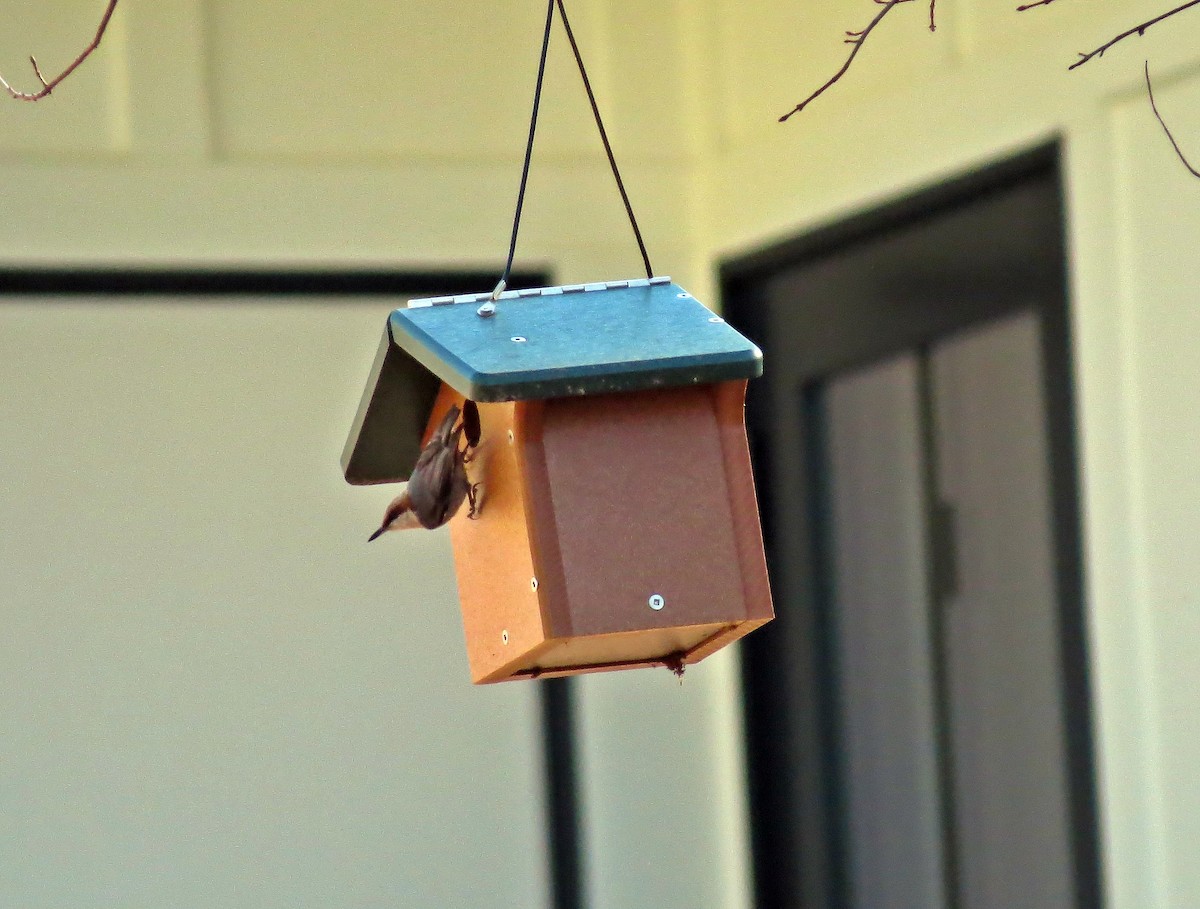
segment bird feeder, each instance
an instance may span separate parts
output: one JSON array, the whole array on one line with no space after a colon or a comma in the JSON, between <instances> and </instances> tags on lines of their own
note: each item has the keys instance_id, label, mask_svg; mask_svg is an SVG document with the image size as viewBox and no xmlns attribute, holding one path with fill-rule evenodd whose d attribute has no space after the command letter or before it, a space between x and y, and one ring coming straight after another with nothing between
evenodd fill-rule
<instances>
[{"instance_id":1,"label":"bird feeder","mask_svg":"<svg viewBox=\"0 0 1200 909\"><path fill-rule=\"evenodd\" d=\"M449 524L472 679L477 683L663 665L678 672L773 618L744 420L745 383L762 372L761 351L667 277L516 291L414 300L391 315L342 459L346 480L354 485L406 481L424 442L450 406L468 399L478 402L483 435L467 468L472 482L480 482L478 515L470 520L465 507Z\"/></svg>"}]
</instances>

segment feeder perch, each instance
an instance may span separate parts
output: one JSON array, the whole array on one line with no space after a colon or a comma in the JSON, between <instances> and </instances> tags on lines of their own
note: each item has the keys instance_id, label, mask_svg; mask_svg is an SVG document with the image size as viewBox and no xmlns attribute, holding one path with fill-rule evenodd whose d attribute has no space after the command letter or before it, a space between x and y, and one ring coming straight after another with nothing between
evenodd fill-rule
<instances>
[{"instance_id":1,"label":"feeder perch","mask_svg":"<svg viewBox=\"0 0 1200 909\"><path fill-rule=\"evenodd\" d=\"M467 473L481 484L479 515L471 521L465 508L449 523L472 679L478 683L657 665L681 670L773 618L744 421L745 383L763 371L760 350L666 277L504 292L417 300L391 314L342 461L346 481L357 485L406 481L424 441L450 406L469 398L479 404L483 436Z\"/></svg>"}]
</instances>

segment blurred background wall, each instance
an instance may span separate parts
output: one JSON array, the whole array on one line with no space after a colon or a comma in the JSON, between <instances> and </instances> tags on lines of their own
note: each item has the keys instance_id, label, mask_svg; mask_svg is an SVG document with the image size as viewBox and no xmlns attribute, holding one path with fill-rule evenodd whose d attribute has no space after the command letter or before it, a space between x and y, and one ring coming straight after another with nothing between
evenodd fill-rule
<instances>
[{"instance_id":1,"label":"blurred background wall","mask_svg":"<svg viewBox=\"0 0 1200 909\"><path fill-rule=\"evenodd\" d=\"M268 305L261 301L6 299L1 306L0 603L6 632L0 652L0 903L17 906L547 905L535 686L468 688L444 534L362 543L389 492L345 487L336 459L391 300ZM1200 84L1191 21L1182 17L1068 74L1074 55L1161 11L1161 3L1060 3L1023 13L978 0L939 3L939 32L929 35L920 3L896 10L837 89L784 127L774 122L845 59L841 33L866 21L870 4L580 1L569 6L657 269L714 304L720 262L1054 139L1063 140L1089 611L1105 875L1112 907L1182 909L1200 904L1199 718L1190 700L1200 667L1196 454L1200 373L1195 366L1200 184L1186 176L1149 112L1141 79L1142 54L1152 57L1160 103L1180 137L1200 149ZM40 105L0 104L0 263L6 269L497 270L505 253L540 34L541 3L474 5L201 0L125 1L99 53ZM682 688L666 673L627 673L583 679L577 700L586 887L591 906L746 906L749 899L735 653L691 669ZM560 31L556 32L518 262L566 283L637 275L638 261ZM57 72L92 34L101 2L10 0L0 41L0 73L28 87L27 54Z\"/></svg>"},{"instance_id":2,"label":"blurred background wall","mask_svg":"<svg viewBox=\"0 0 1200 909\"><path fill-rule=\"evenodd\" d=\"M470 687L446 533L365 540L395 490L349 488L337 465L388 311L407 299L400 286L393 298L347 299L8 297L0 304L2 485L0 699L0 904L8 906L549 906L542 733L537 684ZM121 3L100 52L44 104L0 106L4 268L480 271L498 276L507 248L541 34L542 4L245 3ZM589 679L579 687L577 727L587 896L593 906L743 906L747 898L734 662L723 656L691 671L682 687L668 671ZM696 168L690 40L667 8L631 29L623 11L587 2L571 10L659 271L711 289L690 208ZM562 31L555 33L518 265L566 283L638 275L641 266ZM21 1L5 6L0 72L23 85L32 51L46 72L68 62L93 32L101 7L85 0L46 5Z\"/></svg>"}]
</instances>

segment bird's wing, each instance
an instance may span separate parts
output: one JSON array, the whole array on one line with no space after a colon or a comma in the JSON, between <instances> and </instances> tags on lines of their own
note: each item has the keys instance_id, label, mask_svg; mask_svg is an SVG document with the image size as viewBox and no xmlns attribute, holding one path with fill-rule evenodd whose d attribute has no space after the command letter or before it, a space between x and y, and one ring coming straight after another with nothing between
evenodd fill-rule
<instances>
[{"instance_id":1,"label":"bird's wing","mask_svg":"<svg viewBox=\"0 0 1200 909\"><path fill-rule=\"evenodd\" d=\"M459 410L457 406L452 405L436 431L432 435L420 453L410 476L420 476L429 470L430 461L437 457L439 453L451 447L451 441L454 435L453 426L459 414Z\"/></svg>"},{"instance_id":2,"label":"bird's wing","mask_svg":"<svg viewBox=\"0 0 1200 909\"><path fill-rule=\"evenodd\" d=\"M448 446L430 446L422 454L422 460L410 479L407 490L412 509L422 525L431 529L442 525L458 510L465 496L465 471L456 452L458 433L457 429L452 435Z\"/></svg>"},{"instance_id":3,"label":"bird's wing","mask_svg":"<svg viewBox=\"0 0 1200 909\"><path fill-rule=\"evenodd\" d=\"M466 473L458 459L457 446L463 427L454 425L460 413L458 406L451 406L438 428L420 454L408 483L407 492L412 510L422 525L431 529L442 525L458 510L465 496L465 487L462 481L456 482L455 473Z\"/></svg>"},{"instance_id":4,"label":"bird's wing","mask_svg":"<svg viewBox=\"0 0 1200 909\"><path fill-rule=\"evenodd\" d=\"M457 405L451 405L444 417L437 430L433 433L429 444L432 445L435 440L440 442L444 445L449 445L450 440L454 425L460 414L460 410Z\"/></svg>"}]
</instances>

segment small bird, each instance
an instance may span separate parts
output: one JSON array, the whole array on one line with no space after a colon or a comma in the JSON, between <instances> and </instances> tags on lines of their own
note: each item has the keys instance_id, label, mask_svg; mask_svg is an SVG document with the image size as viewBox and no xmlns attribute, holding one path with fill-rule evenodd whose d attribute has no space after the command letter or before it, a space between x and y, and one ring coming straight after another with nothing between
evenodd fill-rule
<instances>
[{"instance_id":1,"label":"small bird","mask_svg":"<svg viewBox=\"0 0 1200 909\"><path fill-rule=\"evenodd\" d=\"M434 529L447 523L457 512L466 498L470 505L469 517L474 518L477 511L476 493L480 483L470 483L465 466L471 459L471 453L480 440L481 430L477 404L468 400L461 411L458 406L452 404L439 426L421 452L404 491L389 504L380 527L367 540L373 541L387 531L418 528ZM461 412L462 422L455 426ZM465 445L460 449L460 438Z\"/></svg>"}]
</instances>

